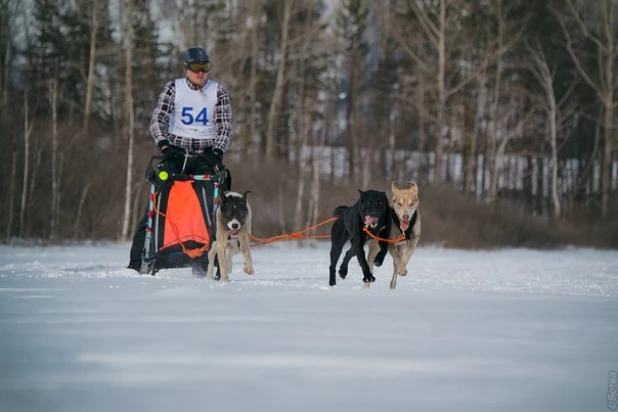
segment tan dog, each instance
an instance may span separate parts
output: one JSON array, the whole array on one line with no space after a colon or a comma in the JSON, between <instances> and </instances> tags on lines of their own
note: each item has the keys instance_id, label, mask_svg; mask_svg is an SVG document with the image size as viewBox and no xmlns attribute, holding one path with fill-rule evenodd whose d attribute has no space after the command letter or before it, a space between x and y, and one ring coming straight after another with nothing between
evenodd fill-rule
<instances>
[{"instance_id":1,"label":"tan dog","mask_svg":"<svg viewBox=\"0 0 618 412\"><path fill-rule=\"evenodd\" d=\"M215 265L215 254L218 259L222 282L229 282L229 274L232 269L233 256L237 253L242 252L244 260L244 272L251 276L254 272L251 256L249 238L251 234L252 218L251 208L247 200L248 191L241 195L238 193L220 191L219 204L215 213L216 230L215 239L208 254L209 263L208 267L207 278L213 280Z\"/></svg>"},{"instance_id":2,"label":"tan dog","mask_svg":"<svg viewBox=\"0 0 618 412\"><path fill-rule=\"evenodd\" d=\"M420 238L421 230L421 217L419 208L418 185L414 182L410 182L411 186L407 189L402 189L398 188L396 182L392 181L392 188L393 198L391 207L394 212L391 238L397 238L402 233L406 236L404 241L389 244L389 252L393 258L394 264L394 271L390 286L391 289L396 289L397 275L404 276L408 273L406 266L414 253Z\"/></svg>"},{"instance_id":3,"label":"tan dog","mask_svg":"<svg viewBox=\"0 0 618 412\"><path fill-rule=\"evenodd\" d=\"M392 192L393 196L391 206L391 213L393 221L391 228L390 239L396 239L405 234L405 240L395 243L389 243L388 250L393 259L394 268L393 275L390 285L390 289L396 289L397 276L403 276L407 275L407 271L406 267L414 252L420 238L421 230L421 218L419 208L418 187L416 183L412 182L410 187L406 189L398 188L396 182L392 181ZM370 250L368 260L372 263L379 250L377 241L372 241L369 245Z\"/></svg>"}]
</instances>

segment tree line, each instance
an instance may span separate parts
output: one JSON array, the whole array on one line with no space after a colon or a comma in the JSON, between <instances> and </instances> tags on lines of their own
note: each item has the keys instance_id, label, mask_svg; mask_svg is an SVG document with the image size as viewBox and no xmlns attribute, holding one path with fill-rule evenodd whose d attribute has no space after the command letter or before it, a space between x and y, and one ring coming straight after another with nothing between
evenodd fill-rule
<instances>
[{"instance_id":1,"label":"tree line","mask_svg":"<svg viewBox=\"0 0 618 412\"><path fill-rule=\"evenodd\" d=\"M583 213L593 221L610 222L617 203L618 164L614 133L616 59L618 52L618 0L338 0L259 0L245 1L197 0L0 0L0 152L1 228L3 240L37 238L53 242L102 238L127 239L146 207L148 189L142 174L150 156L158 152L148 133L149 119L165 81L183 75L181 55L188 46L206 47L212 59L211 77L228 88L232 102L234 137L225 163L260 187L264 208L280 210L263 216L280 229L299 229L329 216L324 200L341 186L367 188L376 182L417 180L422 187L445 185L479 203L492 205L507 200L526 216L561 222ZM288 216L278 206L290 201Z\"/></svg>"}]
</instances>

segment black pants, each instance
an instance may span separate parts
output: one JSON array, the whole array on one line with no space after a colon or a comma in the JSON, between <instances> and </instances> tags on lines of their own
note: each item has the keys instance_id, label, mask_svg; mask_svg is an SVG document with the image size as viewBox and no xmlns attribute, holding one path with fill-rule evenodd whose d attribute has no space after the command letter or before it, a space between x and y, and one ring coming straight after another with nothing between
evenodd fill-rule
<instances>
[{"instance_id":1,"label":"black pants","mask_svg":"<svg viewBox=\"0 0 618 412\"><path fill-rule=\"evenodd\" d=\"M171 160L164 160L161 165L167 170L175 173L179 173L184 170L184 174L207 174L212 172L214 165L209 164L201 157L196 157L188 158L185 165L185 157L181 157ZM128 267L135 270L139 271L142 263L142 252L145 242L148 216L147 212L138 224L133 237L130 253L130 261ZM195 260L195 264L206 270L208 265L207 254ZM221 189L227 191L231 189L231 175L226 168L227 175L225 182L221 185Z\"/></svg>"}]
</instances>

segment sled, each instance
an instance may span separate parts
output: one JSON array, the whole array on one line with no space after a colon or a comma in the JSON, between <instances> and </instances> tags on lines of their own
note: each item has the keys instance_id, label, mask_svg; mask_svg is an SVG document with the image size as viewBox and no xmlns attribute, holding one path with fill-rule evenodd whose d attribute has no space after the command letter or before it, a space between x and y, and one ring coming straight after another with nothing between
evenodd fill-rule
<instances>
[{"instance_id":1,"label":"sled","mask_svg":"<svg viewBox=\"0 0 618 412\"><path fill-rule=\"evenodd\" d=\"M196 271L206 273L208 261L207 256L211 246L211 228L214 224L214 217L217 205L218 192L230 174L224 167L209 174L193 175L178 173L168 170L163 161L153 167L154 160L162 160L164 156L152 156L146 171L146 178L150 185L148 210L146 218L146 229L140 273L154 275L161 269L191 267Z\"/></svg>"}]
</instances>

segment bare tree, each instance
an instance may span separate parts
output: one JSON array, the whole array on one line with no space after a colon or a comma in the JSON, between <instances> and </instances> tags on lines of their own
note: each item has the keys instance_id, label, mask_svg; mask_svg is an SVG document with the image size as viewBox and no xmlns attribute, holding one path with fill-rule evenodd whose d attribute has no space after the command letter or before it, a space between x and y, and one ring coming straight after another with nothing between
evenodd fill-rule
<instances>
[{"instance_id":1,"label":"bare tree","mask_svg":"<svg viewBox=\"0 0 618 412\"><path fill-rule=\"evenodd\" d=\"M14 138L12 147L11 164L11 169L10 176L8 200L9 208L7 220L6 237L6 242L8 243L10 239L12 230L14 216L15 189L17 177L17 164L18 152L17 143Z\"/></svg>"},{"instance_id":2,"label":"bare tree","mask_svg":"<svg viewBox=\"0 0 618 412\"><path fill-rule=\"evenodd\" d=\"M419 162L419 178L421 182L426 182L428 179L428 173L429 161L428 156L423 155L426 149L426 135L425 131L427 114L426 97L426 76L424 72L420 72L418 78L418 113L419 119L418 130L419 138L418 149L420 157Z\"/></svg>"},{"instance_id":3,"label":"bare tree","mask_svg":"<svg viewBox=\"0 0 618 412\"><path fill-rule=\"evenodd\" d=\"M304 155L307 153L309 136L311 132L310 122L307 118L306 91L306 83L303 74L305 70L311 39L311 31L308 29L313 20L307 17L303 29L303 36L302 49L305 53L301 55L297 62L298 81L296 105L296 118L298 134L296 143L295 160L299 178L297 189L296 209L294 231L299 231L303 222L303 200L305 193L305 186L309 172L304 161Z\"/></svg>"},{"instance_id":4,"label":"bare tree","mask_svg":"<svg viewBox=\"0 0 618 412\"><path fill-rule=\"evenodd\" d=\"M415 25L410 25L408 20L401 20L393 32L403 50L414 63L417 70L422 72L427 79L434 79L434 83L426 89L434 96L436 103L434 122L435 126L434 159L433 171L435 182L442 181L444 143L448 129L446 112L449 98L459 92L491 64L496 61L500 71L500 59L511 47L519 41L524 30L524 25L506 24L502 8L502 0L492 0L491 4L495 6L498 12L499 28L498 36L492 36L484 45L479 45L476 39L467 39L460 30L460 20L466 9L467 2L460 0L437 0L437 6L431 0L407 1L407 11L411 12L418 24L423 42L419 42L419 33ZM467 61L471 69L463 71L461 65ZM437 59L437 67L427 62ZM423 56L429 49L430 57Z\"/></svg>"},{"instance_id":5,"label":"bare tree","mask_svg":"<svg viewBox=\"0 0 618 412\"><path fill-rule=\"evenodd\" d=\"M447 96L445 79L446 73L446 15L448 4L447 0L440 0L439 11L439 25L437 28L427 17L424 10L416 14L422 26L434 41L433 41L438 51L438 68L437 75L438 99L436 136L434 154L435 158L434 167L434 177L437 183L442 180L442 157L444 141L443 140L443 133L445 117L446 100Z\"/></svg>"},{"instance_id":6,"label":"bare tree","mask_svg":"<svg viewBox=\"0 0 618 412\"><path fill-rule=\"evenodd\" d=\"M285 0L282 2L283 14L281 25L281 37L279 47L279 60L275 85L268 115L265 139L265 155L267 159L272 158L275 148L275 134L283 98L286 78L286 69L288 54L288 42L291 20L296 1L294 0Z\"/></svg>"},{"instance_id":7,"label":"bare tree","mask_svg":"<svg viewBox=\"0 0 618 412\"><path fill-rule=\"evenodd\" d=\"M202 39L206 38L208 22L207 16L208 8L203 1L193 0L158 0L157 2L161 10L165 10L161 17L172 17L173 33L179 33L179 38L174 39L181 44L181 47L185 49L202 44Z\"/></svg>"},{"instance_id":8,"label":"bare tree","mask_svg":"<svg viewBox=\"0 0 618 412\"><path fill-rule=\"evenodd\" d=\"M54 75L49 81L48 90L48 98L52 114L51 149L52 163L51 175L52 187L51 214L50 225L50 233L49 238L53 243L57 238L57 231L60 196L60 181L59 152L58 119L58 106L60 91L58 76Z\"/></svg>"},{"instance_id":9,"label":"bare tree","mask_svg":"<svg viewBox=\"0 0 618 412\"><path fill-rule=\"evenodd\" d=\"M20 237L24 237L26 228L25 219L28 202L28 183L30 167L30 138L33 124L29 117L29 105L28 92L27 88L24 92L24 163L22 179L22 187L20 213Z\"/></svg>"},{"instance_id":10,"label":"bare tree","mask_svg":"<svg viewBox=\"0 0 618 412\"><path fill-rule=\"evenodd\" d=\"M84 107L84 130L88 130L92 106L92 96L93 92L96 57L96 48L98 24L97 16L98 0L92 0L91 10L90 35L90 45L89 52L88 71L86 85L86 93Z\"/></svg>"},{"instance_id":11,"label":"bare tree","mask_svg":"<svg viewBox=\"0 0 618 412\"><path fill-rule=\"evenodd\" d=\"M256 139L257 98L257 73L259 53L259 42L258 33L260 18L260 0L253 0L251 3L251 27L249 33L251 37L251 65L249 89L249 100L250 108L249 131L245 137L245 150L250 154L252 154L252 148L255 137Z\"/></svg>"},{"instance_id":12,"label":"bare tree","mask_svg":"<svg viewBox=\"0 0 618 412\"><path fill-rule=\"evenodd\" d=\"M415 31L410 32L409 22L404 22L393 33L402 46L403 51L416 63L418 69L426 75L435 79L435 89L437 89L437 102L435 124L434 163L434 180L439 183L442 179L442 161L444 140L446 103L449 95L446 82L447 60L447 34L448 26L447 10L461 0L438 0L436 18L430 17L430 11L436 8L424 1L412 1L407 3L410 11L414 16L420 28L423 39L427 41L427 46L437 54L437 67L427 64L426 60L419 54L419 37ZM424 133L421 143L424 147ZM424 82L420 89L425 90ZM421 128L424 121L424 117L421 122Z\"/></svg>"},{"instance_id":13,"label":"bare tree","mask_svg":"<svg viewBox=\"0 0 618 412\"><path fill-rule=\"evenodd\" d=\"M73 228L73 238L77 240L78 236L78 231L81 219L83 213L84 205L88 195L88 193L92 184L92 179L85 186L82 190L80 198L76 212Z\"/></svg>"},{"instance_id":14,"label":"bare tree","mask_svg":"<svg viewBox=\"0 0 618 412\"><path fill-rule=\"evenodd\" d=\"M42 160L44 151L48 152L46 143L35 140L30 143L34 143L33 151L31 148L30 151L34 152L34 161L28 161L31 164L30 169L29 180L28 184L27 195L28 202L26 210L27 216L31 211L32 203L31 199L34 199L35 192L39 187L39 180L38 174L41 169ZM26 223L25 233L29 233L28 228L30 227ZM34 122L31 123L31 129L34 125Z\"/></svg>"},{"instance_id":15,"label":"bare tree","mask_svg":"<svg viewBox=\"0 0 618 412\"><path fill-rule=\"evenodd\" d=\"M558 189L558 152L557 137L560 124L559 111L562 105L566 102L574 87L575 83L572 83L570 88L564 93L560 100L557 99L553 85L555 74L555 68L550 69L549 64L544 51L539 42L534 45L527 43L530 62L528 66L530 70L540 85L543 93L540 103L547 116L547 122L549 129L549 133L548 138L551 149L550 164L551 169L550 190L554 214L558 219L562 214L560 196Z\"/></svg>"},{"instance_id":16,"label":"bare tree","mask_svg":"<svg viewBox=\"0 0 618 412\"><path fill-rule=\"evenodd\" d=\"M325 126L322 130L318 144L318 145L311 145L311 183L308 206L307 218L305 226L308 227L312 227L317 224L320 217L320 198L321 178L320 174L323 166L322 163L324 156L324 145L328 131ZM315 236L318 228L314 228L306 234ZM311 247L315 247L317 244L315 239L307 243ZM326 114L327 118L331 115L330 114Z\"/></svg>"},{"instance_id":17,"label":"bare tree","mask_svg":"<svg viewBox=\"0 0 618 412\"><path fill-rule=\"evenodd\" d=\"M347 175L349 180L360 177L358 172L361 157L360 148L361 120L360 113L363 102L362 98L363 86L366 76L367 56L369 48L366 31L369 20L369 9L365 0L345 0L340 3L337 19L339 28L338 38L341 43L342 62L337 63L342 66L343 77L341 81L345 86L345 91L342 95L342 100L345 100L345 146L348 166Z\"/></svg>"},{"instance_id":18,"label":"bare tree","mask_svg":"<svg viewBox=\"0 0 618 412\"><path fill-rule=\"evenodd\" d=\"M604 218L608 213L608 201L611 188L611 177L613 142L613 134L614 112L618 104L615 100L615 62L618 55L618 23L617 19L618 7L615 0L597 0L593 1L575 0L566 0L566 7L564 11L559 11L553 8L551 9L561 27L566 40L566 48L574 63L577 70L586 83L594 90L604 107L604 118L603 122L604 136L604 142L603 159L601 169L601 213ZM593 70L585 68L583 60L587 58L588 50L580 49L576 50L573 46L573 36L567 24L567 18L576 22L579 35L594 45L597 65Z\"/></svg>"},{"instance_id":19,"label":"bare tree","mask_svg":"<svg viewBox=\"0 0 618 412\"><path fill-rule=\"evenodd\" d=\"M383 155L384 172L385 178L392 177L396 177L398 172L397 149L397 131L398 133L397 122L401 120L397 112L397 102L402 101L401 92L400 81L396 80L389 86L388 94L386 92L386 99L387 103L385 105L386 113L383 114L386 125L386 132L388 139ZM392 13L393 4L387 3L382 7L378 7L376 11L385 33L382 34L380 40L380 60L384 61L390 53L389 47L390 37L388 33L392 32Z\"/></svg>"},{"instance_id":20,"label":"bare tree","mask_svg":"<svg viewBox=\"0 0 618 412\"><path fill-rule=\"evenodd\" d=\"M124 123L124 127L127 140L127 164L125 188L124 209L122 224L121 239L126 240L129 234L129 228L131 217L131 200L133 181L134 148L135 132L135 113L133 91L133 74L132 70L133 56L133 27L132 23L133 9L133 0L124 0L124 24L125 44L124 48L125 56L125 109L126 117Z\"/></svg>"},{"instance_id":21,"label":"bare tree","mask_svg":"<svg viewBox=\"0 0 618 412\"><path fill-rule=\"evenodd\" d=\"M498 180L499 166L501 161L499 152L503 153L508 140L514 136L508 132L504 119L508 117L503 112L502 104L503 74L505 67L504 55L516 44L520 41L525 29L525 21L508 22L508 15L511 9L516 4L503 0L491 0L495 20L497 24L497 33L495 33L496 51L494 56L495 64L494 87L491 108L491 132L488 138L489 147L487 152L489 171L489 179L487 199L490 203L495 200L498 190ZM507 111L512 110L507 107ZM524 118L529 117L524 114Z\"/></svg>"},{"instance_id":22,"label":"bare tree","mask_svg":"<svg viewBox=\"0 0 618 412\"><path fill-rule=\"evenodd\" d=\"M477 148L479 133L481 116L485 112L487 103L486 76L487 78L485 71L477 77L476 86L476 103L474 109L473 107L474 118L472 122L472 129L469 134L467 152L464 163L464 187L467 192L471 192L475 185L474 183L476 179L475 166L477 163Z\"/></svg>"},{"instance_id":23,"label":"bare tree","mask_svg":"<svg viewBox=\"0 0 618 412\"><path fill-rule=\"evenodd\" d=\"M502 122L500 139L497 145L493 164L489 167L494 169L496 183L498 179L498 172L501 166L506 160L504 156L508 143L523 136L538 126L538 122L534 123L537 107L528 105L529 93L523 88L516 85L512 85L504 94L509 97L504 106L508 109L501 112Z\"/></svg>"},{"instance_id":24,"label":"bare tree","mask_svg":"<svg viewBox=\"0 0 618 412\"><path fill-rule=\"evenodd\" d=\"M430 12L436 10L432 2L422 1L411 1L407 2L408 11L412 13L418 25L410 25L408 21L400 21L393 31L393 35L397 39L403 50L412 60L415 64L416 69L422 72L419 76L422 91L426 90L424 82L426 78L432 78L436 81L431 89L437 93L436 100L434 158L433 173L436 182L440 182L442 178L442 167L445 125L445 114L448 97L458 91L477 74L477 71L472 72L464 81L453 88L448 90L447 77L447 56L455 43L452 31L449 26L449 9L453 10L456 4L460 4L462 0L438 0L436 16L432 16ZM437 67L428 63L421 53L426 47L437 55ZM422 118L419 127L423 127L426 112L421 108ZM447 49L447 37L453 38ZM421 143L424 148L425 140L423 131ZM419 41L421 37L425 41L424 45ZM424 106L424 92L421 98ZM420 28L420 37L418 32L416 27Z\"/></svg>"},{"instance_id":25,"label":"bare tree","mask_svg":"<svg viewBox=\"0 0 618 412\"><path fill-rule=\"evenodd\" d=\"M8 94L11 64L14 32L14 22L16 21L17 9L21 2L17 0L0 0L0 5L1 21L6 22L0 33L4 32L4 36L0 36L0 38L4 37L6 41L4 55L4 60L2 63L0 77L2 81L0 84L0 89L2 93L1 104L2 109L6 108L8 103Z\"/></svg>"},{"instance_id":26,"label":"bare tree","mask_svg":"<svg viewBox=\"0 0 618 412\"><path fill-rule=\"evenodd\" d=\"M504 68L504 62L502 56L498 56L495 64L494 87L494 91L492 105L492 131L489 140L489 152L488 150L490 168L489 171L489 181L488 200L492 201L496 198L498 183L497 175L498 173L498 165L499 159L497 153L497 143L503 131L501 128L502 121L500 113L500 102L502 82L502 75ZM505 23L503 13L502 0L495 0L491 3L495 8L495 13L498 25L497 36L498 47L502 49L505 39Z\"/></svg>"}]
</instances>

